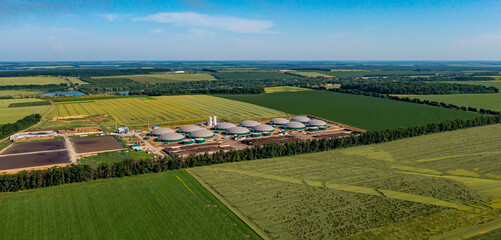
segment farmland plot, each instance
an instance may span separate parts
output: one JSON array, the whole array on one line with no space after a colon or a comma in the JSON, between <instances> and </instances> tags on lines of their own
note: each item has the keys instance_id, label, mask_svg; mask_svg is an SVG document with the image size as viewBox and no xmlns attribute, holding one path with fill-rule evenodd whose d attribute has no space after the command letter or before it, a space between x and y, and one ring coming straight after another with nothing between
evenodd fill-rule
<instances>
[{"instance_id":1,"label":"farmland plot","mask_svg":"<svg viewBox=\"0 0 501 240\"><path fill-rule=\"evenodd\" d=\"M470 237L463 228L492 229L501 228L501 194L501 151L498 146L501 141L501 124L406 139L382 144L343 149L320 153L194 168L190 172L213 189L273 237L279 239L424 239L431 237Z\"/></svg>"},{"instance_id":2,"label":"farmland plot","mask_svg":"<svg viewBox=\"0 0 501 240\"><path fill-rule=\"evenodd\" d=\"M64 79L57 77L39 76L35 76L33 77L0 77L0 86L13 85L43 85L56 84L60 84L67 83Z\"/></svg>"},{"instance_id":3,"label":"farmland plot","mask_svg":"<svg viewBox=\"0 0 501 240\"><path fill-rule=\"evenodd\" d=\"M206 80L210 81L216 79L212 75L205 73L195 73L173 74L167 74L163 73L161 74L155 74L133 75L114 76L100 77L94 77L97 78L127 78L137 82L146 83L164 83L184 81L199 81Z\"/></svg>"},{"instance_id":4,"label":"farmland plot","mask_svg":"<svg viewBox=\"0 0 501 240\"><path fill-rule=\"evenodd\" d=\"M44 114L50 107L49 105L35 106L22 107L8 108L11 103L18 103L29 102L42 101L38 99L31 98L27 99L0 99L0 124L12 123L20 119L35 113Z\"/></svg>"}]
</instances>

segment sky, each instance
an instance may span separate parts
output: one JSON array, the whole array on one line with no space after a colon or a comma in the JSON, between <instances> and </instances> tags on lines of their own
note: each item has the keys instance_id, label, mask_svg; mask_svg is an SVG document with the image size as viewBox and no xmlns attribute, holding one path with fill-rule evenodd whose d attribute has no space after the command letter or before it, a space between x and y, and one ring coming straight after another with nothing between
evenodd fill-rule
<instances>
[{"instance_id":1,"label":"sky","mask_svg":"<svg viewBox=\"0 0 501 240\"><path fill-rule=\"evenodd\" d=\"M227 0L223 1L201 0L0 0L0 61L55 61L168 60L501 60L501 1L468 1L428 1L412 0L408 1L304 0Z\"/></svg>"}]
</instances>

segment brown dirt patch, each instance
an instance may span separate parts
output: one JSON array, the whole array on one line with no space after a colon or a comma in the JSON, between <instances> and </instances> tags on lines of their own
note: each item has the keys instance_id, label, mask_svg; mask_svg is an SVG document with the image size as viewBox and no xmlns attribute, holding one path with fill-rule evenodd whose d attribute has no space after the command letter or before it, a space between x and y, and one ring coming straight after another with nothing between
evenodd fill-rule
<instances>
[{"instance_id":1,"label":"brown dirt patch","mask_svg":"<svg viewBox=\"0 0 501 240\"><path fill-rule=\"evenodd\" d=\"M103 137L95 137L81 138L71 139L74 145L77 153L84 153L97 152L123 149L123 147L114 136L105 136Z\"/></svg>"}]
</instances>

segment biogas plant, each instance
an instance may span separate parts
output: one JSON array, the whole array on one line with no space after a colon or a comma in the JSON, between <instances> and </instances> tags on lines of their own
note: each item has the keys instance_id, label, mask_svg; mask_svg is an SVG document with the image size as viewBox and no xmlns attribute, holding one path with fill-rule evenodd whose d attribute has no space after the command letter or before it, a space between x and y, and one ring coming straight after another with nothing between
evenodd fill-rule
<instances>
[{"instance_id":1,"label":"biogas plant","mask_svg":"<svg viewBox=\"0 0 501 240\"><path fill-rule=\"evenodd\" d=\"M156 148L172 156L176 155L185 156L191 154L200 154L211 153L222 150L241 149L273 143L282 143L310 139L347 137L353 134L357 134L365 130L350 127L334 122L312 116L301 115L301 116L256 120L246 120L238 122L230 122L224 121L218 122L218 116L209 116L207 121L202 123L192 125L178 126L174 128L170 128L154 126L143 138L150 143Z\"/></svg>"}]
</instances>

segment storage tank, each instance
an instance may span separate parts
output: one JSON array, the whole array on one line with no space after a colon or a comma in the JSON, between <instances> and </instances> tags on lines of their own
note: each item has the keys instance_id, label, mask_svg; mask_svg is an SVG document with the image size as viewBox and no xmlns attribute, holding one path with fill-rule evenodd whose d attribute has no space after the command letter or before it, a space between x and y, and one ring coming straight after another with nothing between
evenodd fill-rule
<instances>
[{"instance_id":1,"label":"storage tank","mask_svg":"<svg viewBox=\"0 0 501 240\"><path fill-rule=\"evenodd\" d=\"M327 123L325 121L319 120L311 120L306 123L309 127L323 127L327 126Z\"/></svg>"},{"instance_id":2,"label":"storage tank","mask_svg":"<svg viewBox=\"0 0 501 240\"><path fill-rule=\"evenodd\" d=\"M250 130L244 127L231 127L233 128L229 128L227 131L228 134L237 136L244 136L250 134Z\"/></svg>"},{"instance_id":3,"label":"storage tank","mask_svg":"<svg viewBox=\"0 0 501 240\"><path fill-rule=\"evenodd\" d=\"M254 132L273 132L275 131L275 127L274 129L273 126L265 124L262 124L255 126L252 128Z\"/></svg>"},{"instance_id":4,"label":"storage tank","mask_svg":"<svg viewBox=\"0 0 501 240\"><path fill-rule=\"evenodd\" d=\"M179 133L173 132L171 133L167 133L163 134L158 137L158 141L165 143L178 142L179 142L185 139L185 136Z\"/></svg>"},{"instance_id":5,"label":"storage tank","mask_svg":"<svg viewBox=\"0 0 501 240\"><path fill-rule=\"evenodd\" d=\"M297 122L290 122L288 123L287 123L283 126L288 130L302 130L306 128L306 127L303 123Z\"/></svg>"},{"instance_id":6,"label":"storage tank","mask_svg":"<svg viewBox=\"0 0 501 240\"><path fill-rule=\"evenodd\" d=\"M194 131L190 133L189 134L190 138L195 138L193 139L199 138L208 139L214 137L215 135L214 133L210 131L205 129L201 129L201 130Z\"/></svg>"},{"instance_id":7,"label":"storage tank","mask_svg":"<svg viewBox=\"0 0 501 240\"><path fill-rule=\"evenodd\" d=\"M203 129L199 127L194 125L190 125L182 127L178 130L181 133L190 133L194 131L195 131Z\"/></svg>"},{"instance_id":8,"label":"storage tank","mask_svg":"<svg viewBox=\"0 0 501 240\"><path fill-rule=\"evenodd\" d=\"M159 136L166 133L170 133L175 132L174 130L167 128L157 128L153 129L150 133L150 136Z\"/></svg>"},{"instance_id":9,"label":"storage tank","mask_svg":"<svg viewBox=\"0 0 501 240\"><path fill-rule=\"evenodd\" d=\"M283 125L289 122L290 121L284 118L275 118L271 120L270 121L269 123L273 125Z\"/></svg>"},{"instance_id":10,"label":"storage tank","mask_svg":"<svg viewBox=\"0 0 501 240\"><path fill-rule=\"evenodd\" d=\"M292 118L291 121L294 122L306 123L311 120L311 119L305 116L296 116Z\"/></svg>"},{"instance_id":11,"label":"storage tank","mask_svg":"<svg viewBox=\"0 0 501 240\"><path fill-rule=\"evenodd\" d=\"M251 128L255 126L260 125L260 123L256 121L252 120L247 120L242 122L238 125L241 127Z\"/></svg>"},{"instance_id":12,"label":"storage tank","mask_svg":"<svg viewBox=\"0 0 501 240\"><path fill-rule=\"evenodd\" d=\"M236 127L236 125L232 123L222 122L214 126L214 129L222 131L226 131L231 128Z\"/></svg>"}]
</instances>

